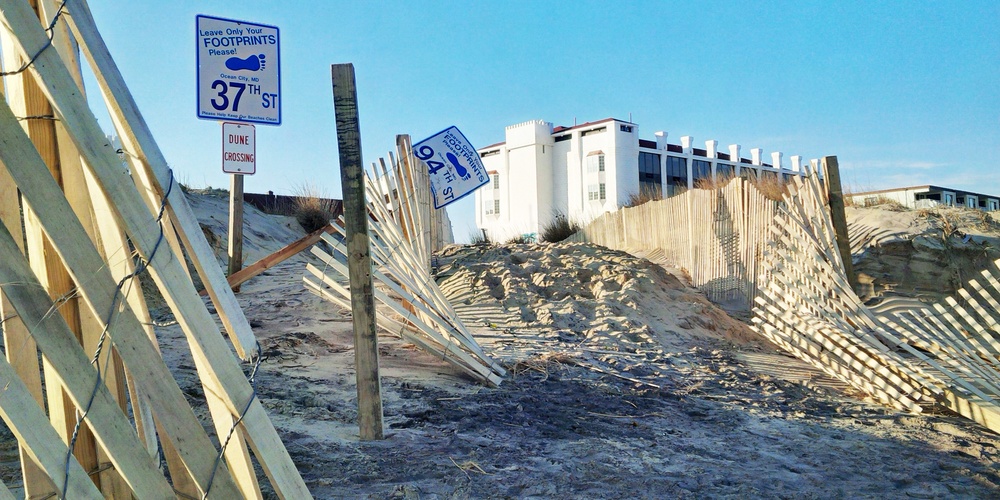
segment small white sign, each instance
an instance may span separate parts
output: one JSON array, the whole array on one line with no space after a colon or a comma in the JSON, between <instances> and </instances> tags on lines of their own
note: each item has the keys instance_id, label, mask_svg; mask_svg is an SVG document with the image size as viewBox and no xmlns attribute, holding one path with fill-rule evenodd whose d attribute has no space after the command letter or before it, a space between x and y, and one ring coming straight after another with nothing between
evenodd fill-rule
<instances>
[{"instance_id":1,"label":"small white sign","mask_svg":"<svg viewBox=\"0 0 1000 500\"><path fill-rule=\"evenodd\" d=\"M202 15L197 15L196 20L197 70L197 114L199 118L276 125L281 125L280 89L279 32L277 27Z\"/></svg>"},{"instance_id":2,"label":"small white sign","mask_svg":"<svg viewBox=\"0 0 1000 500\"><path fill-rule=\"evenodd\" d=\"M222 126L223 134L223 160L222 165L224 173L250 175L255 174L255 126L250 124L227 122L223 122Z\"/></svg>"},{"instance_id":3,"label":"small white sign","mask_svg":"<svg viewBox=\"0 0 1000 500\"><path fill-rule=\"evenodd\" d=\"M489 182L489 177L476 150L456 126L452 126L414 145L413 150L415 156L426 163L430 176L431 190L434 198L435 208L441 208L468 195Z\"/></svg>"}]
</instances>

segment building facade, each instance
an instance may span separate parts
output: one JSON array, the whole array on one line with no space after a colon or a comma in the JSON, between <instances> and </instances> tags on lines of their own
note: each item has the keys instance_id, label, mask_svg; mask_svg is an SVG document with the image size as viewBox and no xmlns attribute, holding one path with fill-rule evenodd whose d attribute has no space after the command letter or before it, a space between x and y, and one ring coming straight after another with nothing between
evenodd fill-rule
<instances>
[{"instance_id":1,"label":"building facade","mask_svg":"<svg viewBox=\"0 0 1000 500\"><path fill-rule=\"evenodd\" d=\"M863 192L849 195L846 197L856 205L863 206L876 205L885 200L895 201L909 208L928 208L936 206L954 206L972 208L987 211L993 211L1000 210L1000 196L990 195L931 185L918 186Z\"/></svg>"},{"instance_id":2,"label":"building facade","mask_svg":"<svg viewBox=\"0 0 1000 500\"><path fill-rule=\"evenodd\" d=\"M477 226L495 241L502 241L517 235L534 235L559 215L585 223L601 214L626 205L635 197L668 197L687 189L705 186L735 176L784 180L793 175L802 175L805 169L800 156L792 156L790 168L782 167L782 152L771 153L771 163L764 163L761 148L750 149L751 158L741 158L739 144L729 145L728 153L718 152L718 140L705 141L705 149L695 148L692 136L680 137L681 144L668 144L666 132L655 132L655 140L638 139L638 125L622 120L609 118L570 127L555 127L544 120L534 120L505 127L505 141L478 150L492 181L475 192Z\"/></svg>"}]
</instances>

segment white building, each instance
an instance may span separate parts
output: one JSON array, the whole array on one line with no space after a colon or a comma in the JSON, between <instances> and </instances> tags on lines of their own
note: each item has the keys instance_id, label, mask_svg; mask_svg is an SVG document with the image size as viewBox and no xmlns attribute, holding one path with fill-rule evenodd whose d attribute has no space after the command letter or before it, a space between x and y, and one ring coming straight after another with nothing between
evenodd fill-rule
<instances>
[{"instance_id":1,"label":"white building","mask_svg":"<svg viewBox=\"0 0 1000 500\"><path fill-rule=\"evenodd\" d=\"M680 145L668 144L666 132L655 132L655 140L639 139L637 124L612 118L568 127L555 127L549 122L535 120L505 127L505 141L478 150L492 182L475 192L477 227L486 230L492 240L501 241L520 234L536 234L558 214L584 223L601 214L625 206L634 195L643 194L666 197L703 183L734 176L786 178L804 173L801 156L792 156L790 169L782 167L782 152L771 153L771 164L763 163L761 148L752 149L750 159L740 157L740 145L728 146L728 153L718 152L716 140L705 141L705 149L694 148L693 137L680 137Z\"/></svg>"},{"instance_id":2,"label":"white building","mask_svg":"<svg viewBox=\"0 0 1000 500\"><path fill-rule=\"evenodd\" d=\"M950 188L931 185L907 187L857 193L846 196L855 204L862 206L876 205L886 200L896 201L909 208L926 208L934 206L960 206L988 211L1000 210L1000 197Z\"/></svg>"}]
</instances>

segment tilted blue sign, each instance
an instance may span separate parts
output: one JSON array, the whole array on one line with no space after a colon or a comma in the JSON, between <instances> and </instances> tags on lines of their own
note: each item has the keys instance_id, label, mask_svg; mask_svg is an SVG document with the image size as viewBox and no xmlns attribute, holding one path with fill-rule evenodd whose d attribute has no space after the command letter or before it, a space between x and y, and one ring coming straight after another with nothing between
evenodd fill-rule
<instances>
[{"instance_id":1,"label":"tilted blue sign","mask_svg":"<svg viewBox=\"0 0 1000 500\"><path fill-rule=\"evenodd\" d=\"M456 126L452 126L412 146L414 155L427 165L435 208L441 208L468 195L489 182L489 177L476 150Z\"/></svg>"}]
</instances>

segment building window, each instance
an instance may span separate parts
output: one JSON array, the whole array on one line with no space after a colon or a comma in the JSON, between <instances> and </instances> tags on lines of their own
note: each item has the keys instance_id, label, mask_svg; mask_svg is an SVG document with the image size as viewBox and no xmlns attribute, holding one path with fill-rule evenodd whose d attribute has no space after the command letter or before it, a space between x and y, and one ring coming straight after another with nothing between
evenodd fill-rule
<instances>
[{"instance_id":1,"label":"building window","mask_svg":"<svg viewBox=\"0 0 1000 500\"><path fill-rule=\"evenodd\" d=\"M706 179L711 180L711 163L703 160L693 160L692 167L692 173L693 181L697 182L701 179Z\"/></svg>"},{"instance_id":2,"label":"building window","mask_svg":"<svg viewBox=\"0 0 1000 500\"><path fill-rule=\"evenodd\" d=\"M620 125L620 128L621 132L631 133L633 131L633 127L630 125L626 125L622 124L624 125Z\"/></svg>"},{"instance_id":3,"label":"building window","mask_svg":"<svg viewBox=\"0 0 1000 500\"><path fill-rule=\"evenodd\" d=\"M487 215L492 215L494 212L494 200L489 199L485 199L484 202L484 214Z\"/></svg>"},{"instance_id":4,"label":"building window","mask_svg":"<svg viewBox=\"0 0 1000 500\"><path fill-rule=\"evenodd\" d=\"M489 156L496 155L500 153L500 149L495 149L497 150L486 151L480 154L480 156L484 158Z\"/></svg>"},{"instance_id":5,"label":"building window","mask_svg":"<svg viewBox=\"0 0 1000 500\"><path fill-rule=\"evenodd\" d=\"M581 136L584 137L590 135L602 133L606 131L606 127L599 127L601 128L597 128L581 132Z\"/></svg>"},{"instance_id":6,"label":"building window","mask_svg":"<svg viewBox=\"0 0 1000 500\"><path fill-rule=\"evenodd\" d=\"M588 201L600 201L606 199L606 183L599 183L597 184L590 184L588 187Z\"/></svg>"},{"instance_id":7,"label":"building window","mask_svg":"<svg viewBox=\"0 0 1000 500\"><path fill-rule=\"evenodd\" d=\"M493 203L494 203L494 214L500 214L500 203L499 199L495 199Z\"/></svg>"},{"instance_id":8,"label":"building window","mask_svg":"<svg viewBox=\"0 0 1000 500\"><path fill-rule=\"evenodd\" d=\"M659 195L662 191L662 177L660 167L660 154L641 152L639 154L639 181L640 193L644 195L653 196Z\"/></svg>"},{"instance_id":9,"label":"building window","mask_svg":"<svg viewBox=\"0 0 1000 500\"><path fill-rule=\"evenodd\" d=\"M667 177L666 181L669 186L681 186L686 188L688 184L687 179L688 177L686 159L681 157L672 156L668 156L666 172Z\"/></svg>"},{"instance_id":10,"label":"building window","mask_svg":"<svg viewBox=\"0 0 1000 500\"><path fill-rule=\"evenodd\" d=\"M733 165L718 163L716 166L716 178L721 181L727 180L735 176L735 168Z\"/></svg>"},{"instance_id":11,"label":"building window","mask_svg":"<svg viewBox=\"0 0 1000 500\"><path fill-rule=\"evenodd\" d=\"M499 174L493 174L492 177L492 186L494 190L500 189L499 188Z\"/></svg>"},{"instance_id":12,"label":"building window","mask_svg":"<svg viewBox=\"0 0 1000 500\"><path fill-rule=\"evenodd\" d=\"M560 142L568 140L571 138L572 134L563 134L565 135L557 136L554 138L554 142Z\"/></svg>"},{"instance_id":13,"label":"building window","mask_svg":"<svg viewBox=\"0 0 1000 500\"><path fill-rule=\"evenodd\" d=\"M605 158L604 154L600 152L592 153L587 157L587 172L590 173L605 172Z\"/></svg>"},{"instance_id":14,"label":"building window","mask_svg":"<svg viewBox=\"0 0 1000 500\"><path fill-rule=\"evenodd\" d=\"M943 194L943 203L948 206L950 206L954 205L954 194L950 193L947 193Z\"/></svg>"}]
</instances>

